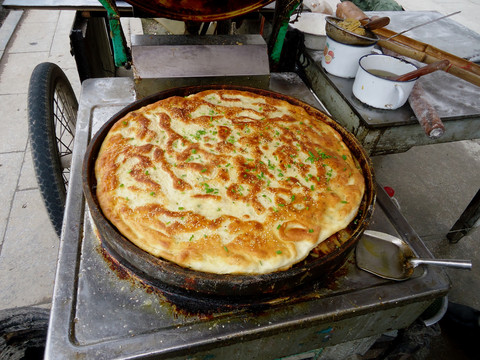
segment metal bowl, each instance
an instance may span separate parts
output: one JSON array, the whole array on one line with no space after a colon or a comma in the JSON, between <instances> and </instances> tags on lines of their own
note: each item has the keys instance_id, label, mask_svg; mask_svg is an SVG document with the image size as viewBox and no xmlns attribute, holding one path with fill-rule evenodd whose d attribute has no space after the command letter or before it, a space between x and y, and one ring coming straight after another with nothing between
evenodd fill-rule
<instances>
[{"instance_id":1,"label":"metal bowl","mask_svg":"<svg viewBox=\"0 0 480 360\"><path fill-rule=\"evenodd\" d=\"M295 15L291 16L289 25L293 28L301 31L304 35L304 39L305 47L309 49L316 50L323 50L325 46L326 37L325 28L325 19L327 15L319 13L314 13L302 12L299 16Z\"/></svg>"},{"instance_id":2,"label":"metal bowl","mask_svg":"<svg viewBox=\"0 0 480 360\"><path fill-rule=\"evenodd\" d=\"M355 45L371 45L376 43L379 39L372 31L366 30L367 36L358 35L339 26L338 23L346 19L343 19L331 16L325 17L326 23L326 32L327 36L336 41L344 44Z\"/></svg>"}]
</instances>

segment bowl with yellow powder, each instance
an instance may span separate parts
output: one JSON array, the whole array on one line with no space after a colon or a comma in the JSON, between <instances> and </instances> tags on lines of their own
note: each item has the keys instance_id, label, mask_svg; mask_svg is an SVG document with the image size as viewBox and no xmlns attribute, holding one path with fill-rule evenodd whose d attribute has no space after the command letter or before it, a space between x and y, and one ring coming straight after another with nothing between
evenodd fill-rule
<instances>
[{"instance_id":1,"label":"bowl with yellow powder","mask_svg":"<svg viewBox=\"0 0 480 360\"><path fill-rule=\"evenodd\" d=\"M364 28L358 19L343 19L331 16L327 16L325 19L326 23L325 28L327 36L340 43L352 45L369 45L374 44L378 41L378 37L372 32Z\"/></svg>"}]
</instances>

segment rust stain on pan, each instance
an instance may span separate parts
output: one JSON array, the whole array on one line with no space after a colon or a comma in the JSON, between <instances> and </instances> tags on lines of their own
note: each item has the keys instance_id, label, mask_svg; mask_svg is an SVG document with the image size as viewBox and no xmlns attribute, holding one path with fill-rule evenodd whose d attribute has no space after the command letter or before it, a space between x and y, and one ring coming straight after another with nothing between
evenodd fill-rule
<instances>
[{"instance_id":1,"label":"rust stain on pan","mask_svg":"<svg viewBox=\"0 0 480 360\"><path fill-rule=\"evenodd\" d=\"M83 167L83 187L85 196L97 229L108 246L136 272L148 275L150 283L161 288L167 286L209 296L244 297L264 295L281 294L313 281L317 282L336 271L347 259L370 220L373 213L376 195L372 162L354 136L337 123L315 108L294 98L270 91L247 87L224 85L208 85L170 89L143 99L128 106L111 118L98 132L92 140L85 155ZM207 89L232 89L248 91L284 100L301 107L311 114L324 121L339 132L362 168L366 182L366 191L357 216L346 229L342 230L319 245L306 259L287 270L261 275L220 275L190 270L151 255L138 248L119 233L116 229L102 214L96 196L96 184L94 169L97 154L105 136L116 121L131 111L164 98L172 96L186 96Z\"/></svg>"},{"instance_id":2,"label":"rust stain on pan","mask_svg":"<svg viewBox=\"0 0 480 360\"><path fill-rule=\"evenodd\" d=\"M275 305L299 303L318 297L316 289L320 286L333 290L337 288L337 280L346 274L346 268L342 267L333 273L328 274L325 279L320 285L316 283L311 286L306 286L287 293L289 294L279 294L275 296L266 298L258 296L240 299L236 298L228 297L206 296L183 292L176 289L165 289L159 288L151 284L145 279L141 278L131 271L119 260L104 247L99 244L98 249L99 252L112 272L121 280L127 281L131 286L143 288L147 293L156 295L163 306L167 306L175 318L184 317L196 317L202 319L211 319L220 313L228 313L241 311L245 310L255 314L256 317L263 315L265 311Z\"/></svg>"},{"instance_id":3,"label":"rust stain on pan","mask_svg":"<svg viewBox=\"0 0 480 360\"><path fill-rule=\"evenodd\" d=\"M267 299L257 297L253 298L240 299L210 296L205 296L187 292L183 289L161 288L151 284L147 279L131 271L122 259L117 259L117 255L109 252L108 247L99 237L98 251L111 271L121 280L128 282L133 287L141 287L149 294L155 295L160 303L170 309L171 313L175 318L184 317L196 317L202 319L212 319L214 314L225 313L230 313L234 311L243 310L255 311L257 315L270 307L273 304L283 303L291 299L291 296L281 298Z\"/></svg>"}]
</instances>

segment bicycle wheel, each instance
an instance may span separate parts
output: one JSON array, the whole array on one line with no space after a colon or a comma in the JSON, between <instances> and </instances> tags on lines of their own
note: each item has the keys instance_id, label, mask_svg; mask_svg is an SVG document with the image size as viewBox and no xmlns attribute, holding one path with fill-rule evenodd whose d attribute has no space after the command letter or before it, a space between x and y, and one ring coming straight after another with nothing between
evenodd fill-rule
<instances>
[{"instance_id":1,"label":"bicycle wheel","mask_svg":"<svg viewBox=\"0 0 480 360\"><path fill-rule=\"evenodd\" d=\"M46 342L50 313L47 309L31 307L20 307L18 308L8 309L0 311L0 359L5 360L23 359L26 360L38 360L43 359Z\"/></svg>"},{"instance_id":2,"label":"bicycle wheel","mask_svg":"<svg viewBox=\"0 0 480 360\"><path fill-rule=\"evenodd\" d=\"M70 172L78 104L77 100L70 83L62 70L55 64L46 62L37 65L31 75L28 92L28 112L29 134L35 173L42 197L52 224L60 237Z\"/></svg>"}]
</instances>

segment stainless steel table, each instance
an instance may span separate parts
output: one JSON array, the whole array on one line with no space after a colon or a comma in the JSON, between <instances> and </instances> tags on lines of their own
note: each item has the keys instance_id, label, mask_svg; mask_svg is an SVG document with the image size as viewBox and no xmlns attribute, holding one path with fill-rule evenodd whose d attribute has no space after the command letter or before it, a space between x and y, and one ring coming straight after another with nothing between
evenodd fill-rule
<instances>
[{"instance_id":1,"label":"stainless steel table","mask_svg":"<svg viewBox=\"0 0 480 360\"><path fill-rule=\"evenodd\" d=\"M353 79L345 79L326 73L321 65L323 51L308 51L307 58L309 64L305 70L307 78L315 92L335 119L357 136L368 152L373 155L403 152L414 146L480 138L480 87L441 71L423 77L418 80L425 90L430 101L437 111L446 128L445 134L435 141L425 135L408 103L396 110L380 110L365 105L354 97L352 91ZM461 57L472 58L480 53L480 35L447 18L404 34L415 39L432 45ZM424 21L442 16L438 12L430 11L419 12L397 12L367 13L371 15L380 15L389 16L392 20L388 27L397 32Z\"/></svg>"},{"instance_id":2,"label":"stainless steel table","mask_svg":"<svg viewBox=\"0 0 480 360\"><path fill-rule=\"evenodd\" d=\"M409 326L436 298L444 296L448 292L450 284L442 270L433 268L419 269L411 280L400 282L394 282L378 278L357 268L353 254L342 267L325 282L313 283L301 291L266 301L261 308L237 308L205 314L183 311L167 300L160 291L156 291L131 274L112 265L104 251L89 218L82 193L81 174L84 153L90 138L109 117L126 105L135 100L133 81L127 78L89 79L83 83L78 116L71 175L58 263L45 359L115 359L140 358L181 359L191 357L207 359L275 359L300 353L345 356L367 349L384 332ZM430 253L383 190L379 189L378 200L370 228L394 234L406 240L414 249L418 256L431 257ZM295 74L272 74L271 89L301 98L315 106L322 107Z\"/></svg>"}]
</instances>

